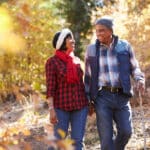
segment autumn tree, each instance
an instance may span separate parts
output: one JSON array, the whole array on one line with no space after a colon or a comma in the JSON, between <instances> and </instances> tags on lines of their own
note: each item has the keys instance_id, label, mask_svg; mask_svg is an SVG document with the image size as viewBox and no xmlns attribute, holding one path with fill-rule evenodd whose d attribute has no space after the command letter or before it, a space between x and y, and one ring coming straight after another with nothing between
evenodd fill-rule
<instances>
[{"instance_id":1,"label":"autumn tree","mask_svg":"<svg viewBox=\"0 0 150 150\"><path fill-rule=\"evenodd\" d=\"M1 40L0 47L1 55L0 64L0 81L1 93L5 91L6 95L11 89L11 84L16 84L21 85L26 82L32 85L34 90L40 90L45 84L45 75L44 73L45 69L44 67L46 59L53 54L53 50L51 42L54 32L58 30L59 24L55 15L56 10L53 4L49 1L44 1L40 0L36 1L30 0L21 0L23 1L15 0L11 1L3 1L0 6L3 12L8 12L6 13L1 13L0 21L0 25L6 28L6 24L10 21L11 29L7 28L6 33L10 33L11 30L11 34L8 34L5 40ZM23 46L20 39L24 40L26 46ZM1 37L4 31L1 27L0 33ZM1 23L7 19L8 21ZM5 45L7 47L1 47ZM7 42L9 38L9 43Z\"/></svg>"},{"instance_id":2,"label":"autumn tree","mask_svg":"<svg viewBox=\"0 0 150 150\"><path fill-rule=\"evenodd\" d=\"M0 38L0 48L0 87L1 91L7 91L12 84L18 84L20 85L25 82L29 83L36 90L40 90L45 87L44 64L48 57L52 55L54 51L51 43L54 33L64 27L69 27L73 32L75 36L76 44L76 54L83 58L85 48L92 38L93 34L93 30L92 26L95 20L100 17L104 15L109 15L113 17L115 21L115 25L114 32L122 38L124 38L131 42L137 54L139 60L143 60L141 61L144 66L148 66L150 62L149 46L150 34L150 28L149 26L150 18L149 14L150 6L149 2L145 0L136 0L132 1L130 0L121 0L123 1L115 0L99 0L95 1L89 0L74 0L70 1L68 0L64 1L60 0L51 1L47 0L43 1L44 0L3 0L0 4ZM3 24L4 19L7 23ZM7 33L3 31L7 31Z\"/></svg>"},{"instance_id":3,"label":"autumn tree","mask_svg":"<svg viewBox=\"0 0 150 150\"><path fill-rule=\"evenodd\" d=\"M75 0L69 1L71 0L67 0L63 1L57 1L56 5L59 9L58 15L62 16L65 20L65 26L69 27L73 32L75 37L76 43L76 52L75 50L76 55L80 56L80 57L82 56L83 46L87 39L87 35L90 33L91 33L92 26L91 22L92 10L93 9L95 5L94 6L94 1L90 0Z\"/></svg>"}]
</instances>

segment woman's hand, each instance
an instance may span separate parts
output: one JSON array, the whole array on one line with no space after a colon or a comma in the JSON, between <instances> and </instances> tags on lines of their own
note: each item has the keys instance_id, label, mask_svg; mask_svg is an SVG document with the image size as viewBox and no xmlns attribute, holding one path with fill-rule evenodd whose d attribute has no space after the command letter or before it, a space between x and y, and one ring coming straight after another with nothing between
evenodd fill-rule
<instances>
[{"instance_id":1,"label":"woman's hand","mask_svg":"<svg viewBox=\"0 0 150 150\"><path fill-rule=\"evenodd\" d=\"M51 110L50 108L50 116L49 120L50 118L50 123L55 124L58 122L58 121L55 110L53 107Z\"/></svg>"}]
</instances>

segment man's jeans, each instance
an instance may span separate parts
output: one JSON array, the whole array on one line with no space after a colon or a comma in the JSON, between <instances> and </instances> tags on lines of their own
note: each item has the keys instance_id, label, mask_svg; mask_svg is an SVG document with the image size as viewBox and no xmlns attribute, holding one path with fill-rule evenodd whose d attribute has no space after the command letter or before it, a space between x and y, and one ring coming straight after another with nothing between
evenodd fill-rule
<instances>
[{"instance_id":1,"label":"man's jeans","mask_svg":"<svg viewBox=\"0 0 150 150\"><path fill-rule=\"evenodd\" d=\"M86 119L87 119L88 107L85 107L79 110L71 111L67 112L69 111L64 111L59 109L55 109L56 111L57 117L59 121L58 122L55 126L55 136L59 139L61 139L61 137L58 133L57 130L59 129L63 130L66 134L68 133L69 123L71 126L71 140L72 138L75 142L75 150L82 150L83 148L83 139L85 131Z\"/></svg>"},{"instance_id":2,"label":"man's jeans","mask_svg":"<svg viewBox=\"0 0 150 150\"><path fill-rule=\"evenodd\" d=\"M124 150L125 146L128 142L129 138L131 137L132 131L132 125L131 121L132 117L131 112L131 108L128 97L121 93L112 93L108 91L104 90L101 90L96 100L95 101L95 105L97 121L97 126L101 144L101 150ZM113 122L115 122L117 131L117 134L114 140L113 136Z\"/></svg>"}]
</instances>

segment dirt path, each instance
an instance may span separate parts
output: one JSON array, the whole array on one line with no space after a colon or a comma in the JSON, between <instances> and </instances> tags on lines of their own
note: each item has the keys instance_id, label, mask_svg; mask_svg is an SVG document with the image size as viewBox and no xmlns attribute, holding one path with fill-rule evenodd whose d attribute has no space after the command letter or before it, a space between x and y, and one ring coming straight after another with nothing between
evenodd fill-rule
<instances>
[{"instance_id":1,"label":"dirt path","mask_svg":"<svg viewBox=\"0 0 150 150\"><path fill-rule=\"evenodd\" d=\"M145 150L143 149L144 145L144 140L142 127L141 114L140 109L141 108L137 107L133 109L133 124L134 132L131 139L130 140L126 148L126 150ZM97 131L96 129L95 116L91 117L93 118L89 118L88 123L88 125L86 135L86 139L85 141L87 146L87 150L100 150L100 146L99 145ZM146 146L147 150L150 150L150 114L149 107L144 107L144 112L145 112L144 116L145 124L146 144Z\"/></svg>"},{"instance_id":2,"label":"dirt path","mask_svg":"<svg viewBox=\"0 0 150 150\"><path fill-rule=\"evenodd\" d=\"M31 133L29 134L24 134L18 133L19 140L19 148L17 149L13 147L8 149L12 150L31 150L29 149L36 150L47 150L48 145L47 144L47 132L45 132L45 125L48 124L48 110L43 107L42 104L39 108L35 108L32 103L25 104L20 106L17 102L13 103L8 102L10 103L1 104L0 107L0 123L1 131L7 128L7 130L15 127L16 129L22 131L27 130ZM144 140L142 127L141 120L141 116L140 109L141 108L137 107L133 109L133 119L134 133L126 149L129 150L142 150L143 148L143 140ZM86 149L89 150L98 150L100 149L99 144L99 140L96 127L95 115L91 116L93 117L88 117L87 125L86 129L85 140ZM147 150L150 150L150 112L148 107L144 106L144 110L145 128L146 138ZM51 135L50 138L52 138ZM12 131L14 130L9 130Z\"/></svg>"}]
</instances>

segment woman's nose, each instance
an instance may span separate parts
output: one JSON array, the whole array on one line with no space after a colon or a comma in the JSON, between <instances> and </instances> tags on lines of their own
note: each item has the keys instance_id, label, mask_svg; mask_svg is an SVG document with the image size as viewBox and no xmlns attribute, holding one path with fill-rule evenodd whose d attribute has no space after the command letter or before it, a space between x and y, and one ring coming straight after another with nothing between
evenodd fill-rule
<instances>
[{"instance_id":1,"label":"woman's nose","mask_svg":"<svg viewBox=\"0 0 150 150\"><path fill-rule=\"evenodd\" d=\"M75 39L71 39L71 42L74 43L75 43Z\"/></svg>"}]
</instances>

